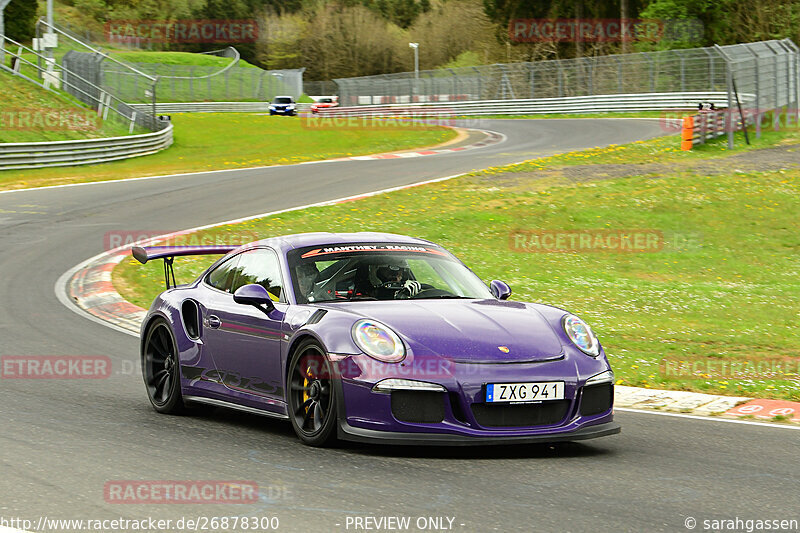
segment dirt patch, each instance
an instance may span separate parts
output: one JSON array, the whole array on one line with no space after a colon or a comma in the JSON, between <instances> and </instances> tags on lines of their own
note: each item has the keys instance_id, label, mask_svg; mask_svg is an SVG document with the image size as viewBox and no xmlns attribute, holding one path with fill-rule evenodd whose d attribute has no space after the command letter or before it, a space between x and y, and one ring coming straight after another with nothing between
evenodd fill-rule
<instances>
[{"instance_id":1,"label":"dirt patch","mask_svg":"<svg viewBox=\"0 0 800 533\"><path fill-rule=\"evenodd\" d=\"M800 144L789 144L779 146L749 151L722 158L669 163L595 164L567 166L560 166L534 171L505 173L492 176L481 176L476 179L478 185L508 188L521 187L529 188L533 181L537 181L536 190L546 183L550 185L586 182L637 176L660 176L668 173L691 172L700 175L713 175L733 173L770 172L800 168Z\"/></svg>"}]
</instances>

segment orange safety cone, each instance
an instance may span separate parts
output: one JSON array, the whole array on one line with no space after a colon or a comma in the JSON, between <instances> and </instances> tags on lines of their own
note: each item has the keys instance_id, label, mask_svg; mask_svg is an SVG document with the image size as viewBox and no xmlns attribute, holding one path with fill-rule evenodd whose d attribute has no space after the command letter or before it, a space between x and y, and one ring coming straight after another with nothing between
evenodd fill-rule
<instances>
[{"instance_id":1,"label":"orange safety cone","mask_svg":"<svg viewBox=\"0 0 800 533\"><path fill-rule=\"evenodd\" d=\"M686 151L691 150L693 146L694 126L694 116L688 116L683 118L683 122L681 134L681 150Z\"/></svg>"}]
</instances>

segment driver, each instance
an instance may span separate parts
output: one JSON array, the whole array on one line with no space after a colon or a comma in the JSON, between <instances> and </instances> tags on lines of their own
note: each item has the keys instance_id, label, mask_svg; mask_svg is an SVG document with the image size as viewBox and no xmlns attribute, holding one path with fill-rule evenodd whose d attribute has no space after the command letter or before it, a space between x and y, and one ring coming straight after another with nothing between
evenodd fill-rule
<instances>
[{"instance_id":1,"label":"driver","mask_svg":"<svg viewBox=\"0 0 800 533\"><path fill-rule=\"evenodd\" d=\"M376 270L375 274L385 288L406 291L412 297L421 291L421 285L418 281L410 279L410 273L409 268L395 264L379 266Z\"/></svg>"},{"instance_id":2,"label":"driver","mask_svg":"<svg viewBox=\"0 0 800 533\"><path fill-rule=\"evenodd\" d=\"M299 291L301 296L309 300L313 301L313 297L310 297L319 274L316 264L313 261L299 264L295 270L297 277Z\"/></svg>"}]
</instances>

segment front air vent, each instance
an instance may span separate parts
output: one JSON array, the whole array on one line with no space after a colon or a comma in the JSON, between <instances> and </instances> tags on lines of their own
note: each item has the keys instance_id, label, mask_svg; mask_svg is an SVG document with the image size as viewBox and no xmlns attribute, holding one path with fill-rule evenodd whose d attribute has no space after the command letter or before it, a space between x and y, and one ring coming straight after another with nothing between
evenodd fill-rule
<instances>
[{"instance_id":1,"label":"front air vent","mask_svg":"<svg viewBox=\"0 0 800 533\"><path fill-rule=\"evenodd\" d=\"M565 419L570 406L570 400L547 400L537 404L503 404L495 405L483 403L475 403L471 404L472 413L479 425L486 427L513 427L554 425Z\"/></svg>"},{"instance_id":2,"label":"front air vent","mask_svg":"<svg viewBox=\"0 0 800 533\"><path fill-rule=\"evenodd\" d=\"M199 317L199 310L197 304L194 300L186 299L181 306L181 315L185 330L189 338L196 340L200 338Z\"/></svg>"},{"instance_id":3,"label":"front air vent","mask_svg":"<svg viewBox=\"0 0 800 533\"><path fill-rule=\"evenodd\" d=\"M445 413L444 406L444 394L440 392L425 391L395 390L391 392L391 408L393 416L399 421L403 422L418 423L439 423L443 421Z\"/></svg>"},{"instance_id":4,"label":"front air vent","mask_svg":"<svg viewBox=\"0 0 800 533\"><path fill-rule=\"evenodd\" d=\"M326 314L328 310L321 309L317 309L310 317L306 324L311 325L319 323Z\"/></svg>"},{"instance_id":5,"label":"front air vent","mask_svg":"<svg viewBox=\"0 0 800 533\"><path fill-rule=\"evenodd\" d=\"M608 411L612 408L614 395L613 390L613 385L610 383L603 383L605 384L593 385L583 388L580 407L580 414L584 416L597 415Z\"/></svg>"}]
</instances>

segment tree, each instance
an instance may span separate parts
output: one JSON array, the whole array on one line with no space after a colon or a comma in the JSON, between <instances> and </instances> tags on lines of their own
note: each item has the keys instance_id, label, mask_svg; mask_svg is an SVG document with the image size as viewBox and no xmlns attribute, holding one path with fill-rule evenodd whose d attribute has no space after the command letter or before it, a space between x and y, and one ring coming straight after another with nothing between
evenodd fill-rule
<instances>
[{"instance_id":1,"label":"tree","mask_svg":"<svg viewBox=\"0 0 800 533\"><path fill-rule=\"evenodd\" d=\"M29 0L12 0L6 7L4 13L4 18L5 34L12 39L20 42L25 41L29 41L35 36L35 26L37 11L37 3Z\"/></svg>"}]
</instances>

